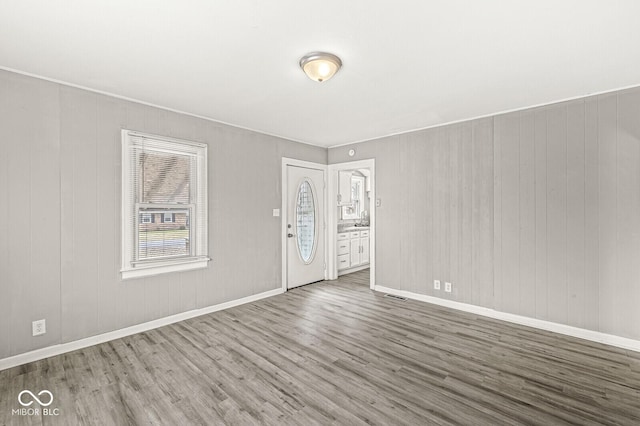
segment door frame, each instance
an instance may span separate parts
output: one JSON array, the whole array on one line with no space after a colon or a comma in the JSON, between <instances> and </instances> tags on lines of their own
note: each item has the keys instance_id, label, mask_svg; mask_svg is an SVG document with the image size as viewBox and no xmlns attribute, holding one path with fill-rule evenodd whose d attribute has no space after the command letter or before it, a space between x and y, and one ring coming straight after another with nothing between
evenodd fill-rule
<instances>
[{"instance_id":1,"label":"door frame","mask_svg":"<svg viewBox=\"0 0 640 426\"><path fill-rule=\"evenodd\" d=\"M329 210L327 226L327 230L335 230L335 232L327 232L326 248L327 252L327 275L326 279L333 280L338 278L337 263L337 238L338 208L333 204L337 204L338 186L338 172L342 171L358 169L369 169L370 173L370 206L369 210L370 214L370 289L374 290L375 286L376 220L376 200L375 159L368 159L328 165L328 199L332 200L332 206Z\"/></svg>"},{"instance_id":2,"label":"door frame","mask_svg":"<svg viewBox=\"0 0 640 426\"><path fill-rule=\"evenodd\" d=\"M322 193L324 208L321 213L323 226L322 232L318 232L319 238L324 238L324 251L322 254L324 257L324 279L327 280L327 265L328 253L327 249L328 243L328 238L327 213L328 209L327 186L327 165L323 164L290 158L282 157L281 184L282 197L281 212L281 246L282 268L282 288L283 292L288 291L287 238L288 189L287 166L294 166L320 170L323 172L323 184Z\"/></svg>"}]
</instances>

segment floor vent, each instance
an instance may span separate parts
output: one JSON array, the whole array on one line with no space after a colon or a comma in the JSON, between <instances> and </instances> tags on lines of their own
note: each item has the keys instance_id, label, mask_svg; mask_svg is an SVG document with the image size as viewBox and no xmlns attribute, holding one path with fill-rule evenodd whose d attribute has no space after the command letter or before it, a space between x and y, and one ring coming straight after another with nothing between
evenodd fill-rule
<instances>
[{"instance_id":1,"label":"floor vent","mask_svg":"<svg viewBox=\"0 0 640 426\"><path fill-rule=\"evenodd\" d=\"M405 301L408 299L405 297L400 296L391 294L385 294L385 297L391 298L396 300Z\"/></svg>"}]
</instances>

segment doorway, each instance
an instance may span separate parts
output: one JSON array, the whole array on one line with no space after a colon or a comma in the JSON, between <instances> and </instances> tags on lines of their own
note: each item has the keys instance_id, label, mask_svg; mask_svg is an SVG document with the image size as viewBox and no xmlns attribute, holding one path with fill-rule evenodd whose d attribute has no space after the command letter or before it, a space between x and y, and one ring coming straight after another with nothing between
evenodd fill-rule
<instances>
[{"instance_id":1,"label":"doorway","mask_svg":"<svg viewBox=\"0 0 640 426\"><path fill-rule=\"evenodd\" d=\"M344 163L328 165L328 195L327 248L327 279L333 280L346 273L356 272L369 267L369 289L375 289L375 269L376 209L380 201L376 197L375 172L375 158ZM345 228L345 220L353 222L353 229ZM366 200L366 204L361 210L358 205L358 200ZM345 194L352 190L351 199L345 202ZM365 185L365 196L357 190ZM340 178L345 176L350 178L346 181ZM366 220L362 214L366 210Z\"/></svg>"},{"instance_id":2,"label":"doorway","mask_svg":"<svg viewBox=\"0 0 640 426\"><path fill-rule=\"evenodd\" d=\"M326 279L326 184L326 166L298 160L283 158L282 180L283 184L283 202L282 206L283 218L282 222L283 226L283 291Z\"/></svg>"}]
</instances>

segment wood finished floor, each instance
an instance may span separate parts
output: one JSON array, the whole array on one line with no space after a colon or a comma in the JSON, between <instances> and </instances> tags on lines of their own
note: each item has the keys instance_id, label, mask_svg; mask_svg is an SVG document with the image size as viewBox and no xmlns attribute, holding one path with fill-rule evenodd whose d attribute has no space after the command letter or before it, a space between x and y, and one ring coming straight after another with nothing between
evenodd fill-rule
<instances>
[{"instance_id":1,"label":"wood finished floor","mask_svg":"<svg viewBox=\"0 0 640 426\"><path fill-rule=\"evenodd\" d=\"M393 300L368 289L368 271L362 271L333 281L308 285L279 296L189 320L0 372L0 421L4 424L94 424L103 425L270 424L274 425L357 424L411 425L442 424L491 425L506 424L640 424L640 354L485 318L419 302ZM11 410L18 408L17 395L23 389L52 391L55 399L50 408L60 408L59 417L11 416Z\"/></svg>"}]
</instances>

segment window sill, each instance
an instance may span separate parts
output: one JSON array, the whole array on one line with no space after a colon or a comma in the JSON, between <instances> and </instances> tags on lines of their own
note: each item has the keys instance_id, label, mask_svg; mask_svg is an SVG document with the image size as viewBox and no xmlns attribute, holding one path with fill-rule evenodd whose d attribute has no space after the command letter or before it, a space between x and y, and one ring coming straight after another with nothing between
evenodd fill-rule
<instances>
[{"instance_id":1,"label":"window sill","mask_svg":"<svg viewBox=\"0 0 640 426\"><path fill-rule=\"evenodd\" d=\"M178 261L147 264L139 265L134 268L121 270L122 278L124 280L150 276L173 272L187 271L192 270L206 268L210 258L197 258L195 259L187 259Z\"/></svg>"}]
</instances>

